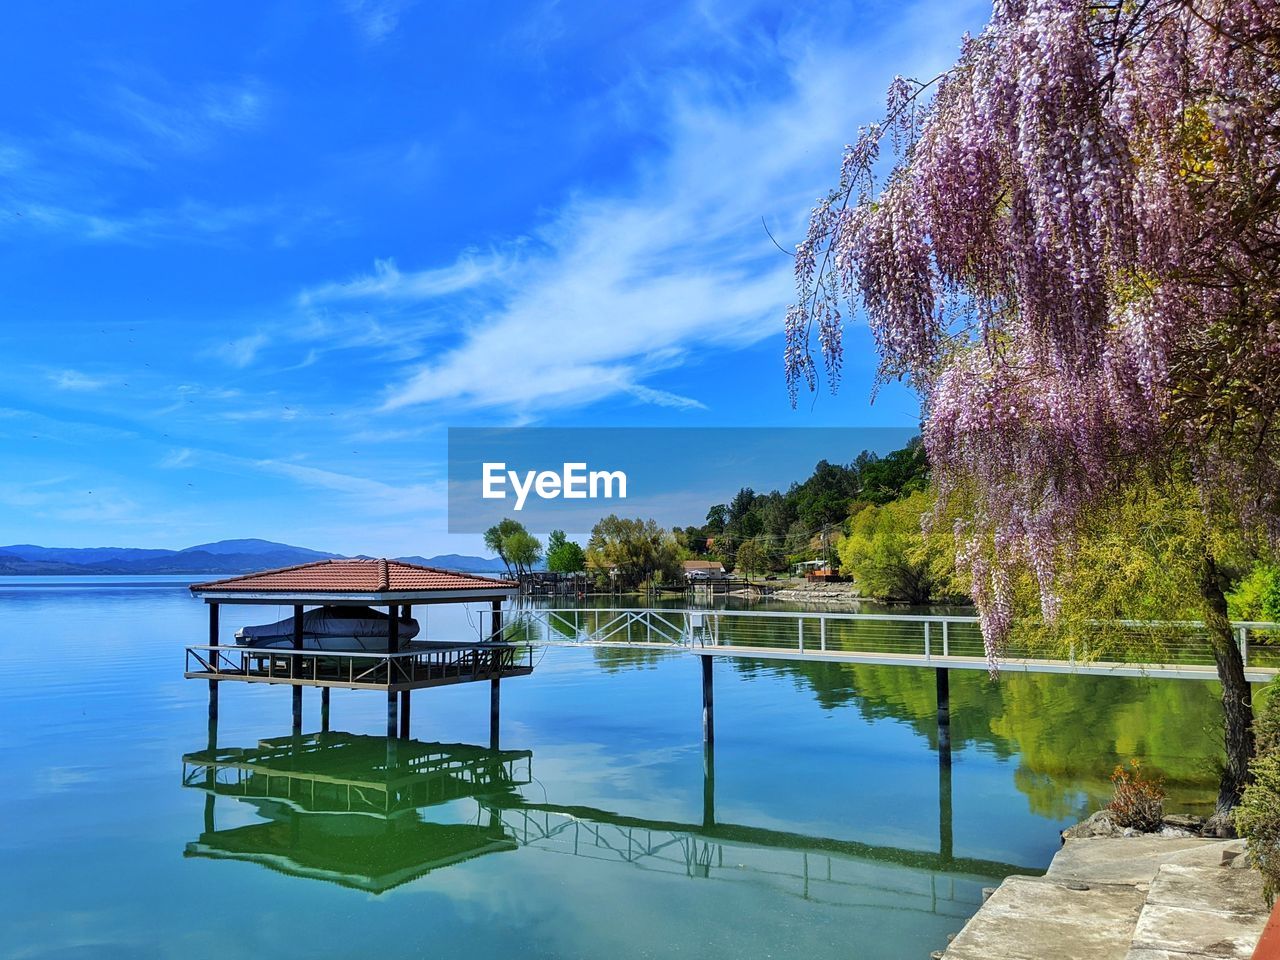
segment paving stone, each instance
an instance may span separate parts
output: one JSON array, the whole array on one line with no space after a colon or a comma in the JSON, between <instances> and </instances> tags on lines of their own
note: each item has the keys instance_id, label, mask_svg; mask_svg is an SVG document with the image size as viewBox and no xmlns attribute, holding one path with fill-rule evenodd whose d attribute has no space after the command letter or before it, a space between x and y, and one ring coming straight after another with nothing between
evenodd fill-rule
<instances>
[{"instance_id":1,"label":"paving stone","mask_svg":"<svg viewBox=\"0 0 1280 960\"><path fill-rule=\"evenodd\" d=\"M1151 885L1147 898L1147 904L1198 910L1205 910L1256 917L1263 924L1270 911L1262 895L1263 882L1260 874L1255 871L1234 870L1222 867L1190 867L1177 864L1167 864L1161 867Z\"/></svg>"},{"instance_id":2,"label":"paving stone","mask_svg":"<svg viewBox=\"0 0 1280 960\"><path fill-rule=\"evenodd\" d=\"M1169 838L1148 835L1136 837L1067 839L1045 875L1052 879L1077 879L1085 882L1116 883L1136 883L1151 882L1162 863L1186 860L1197 862L1207 857L1206 865L1218 865L1221 861L1221 849L1233 841L1204 840L1197 838Z\"/></svg>"},{"instance_id":3,"label":"paving stone","mask_svg":"<svg viewBox=\"0 0 1280 960\"><path fill-rule=\"evenodd\" d=\"M1143 900L1143 893L1128 885L1098 885L1081 892L1041 878L1010 877L1001 885L945 952L947 960L1124 960L1130 940Z\"/></svg>"},{"instance_id":4,"label":"paving stone","mask_svg":"<svg viewBox=\"0 0 1280 960\"><path fill-rule=\"evenodd\" d=\"M1133 948L1175 952L1193 957L1201 956L1231 960L1249 960L1260 936L1265 919L1256 916L1209 910L1195 910L1149 903L1142 910L1132 937Z\"/></svg>"}]
</instances>

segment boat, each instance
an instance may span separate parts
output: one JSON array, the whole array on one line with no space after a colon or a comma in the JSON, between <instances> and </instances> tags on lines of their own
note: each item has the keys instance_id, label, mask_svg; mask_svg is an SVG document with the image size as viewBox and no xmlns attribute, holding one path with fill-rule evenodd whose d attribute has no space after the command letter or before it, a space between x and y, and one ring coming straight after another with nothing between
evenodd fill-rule
<instances>
[{"instance_id":1,"label":"boat","mask_svg":"<svg viewBox=\"0 0 1280 960\"><path fill-rule=\"evenodd\" d=\"M366 606L323 606L302 613L302 648L312 650L387 652L390 619L386 613ZM290 616L275 623L242 627L235 633L237 645L259 648L292 648L295 641L294 617ZM398 617L397 622L398 642L402 644L416 637L420 629L417 620L411 617Z\"/></svg>"}]
</instances>

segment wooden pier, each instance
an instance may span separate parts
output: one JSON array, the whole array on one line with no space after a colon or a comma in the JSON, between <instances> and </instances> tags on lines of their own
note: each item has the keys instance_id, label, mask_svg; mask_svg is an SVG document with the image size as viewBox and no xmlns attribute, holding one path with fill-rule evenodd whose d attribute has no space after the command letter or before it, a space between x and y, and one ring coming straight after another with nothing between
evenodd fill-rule
<instances>
[{"instance_id":1,"label":"wooden pier","mask_svg":"<svg viewBox=\"0 0 1280 960\"><path fill-rule=\"evenodd\" d=\"M292 688L293 729L301 731L303 687L320 687L322 728L329 728L329 691L332 687L381 691L387 696L387 736L409 737L412 690L486 680L491 684L491 743L498 746L500 681L532 673L531 648L502 639L502 602L519 594L518 583L383 559L379 560L327 560L193 585L189 590L209 606L209 643L187 647L185 677L208 681L210 723L217 722L219 684L227 681L286 685ZM320 649L320 641L304 632L306 608L386 608L386 650ZM468 642L399 639L400 624L410 620L414 604L485 603L491 607L491 635ZM220 641L219 609L223 604L270 605L292 607L292 646L223 645Z\"/></svg>"}]
</instances>

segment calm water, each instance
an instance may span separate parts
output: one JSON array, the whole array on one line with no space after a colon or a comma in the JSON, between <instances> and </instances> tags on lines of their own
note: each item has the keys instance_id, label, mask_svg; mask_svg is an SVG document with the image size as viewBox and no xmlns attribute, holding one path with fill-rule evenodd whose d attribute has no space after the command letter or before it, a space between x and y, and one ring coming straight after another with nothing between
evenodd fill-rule
<instances>
[{"instance_id":1,"label":"calm water","mask_svg":"<svg viewBox=\"0 0 1280 960\"><path fill-rule=\"evenodd\" d=\"M948 777L936 754L932 674L910 669L718 663L716 694L717 742L709 782L700 737L699 673L694 659L632 651L547 650L532 676L503 684L502 753L487 752L488 689L485 683L420 692L414 697L413 742L387 755L384 697L334 690L330 736L289 737L290 698L279 686L223 684L216 751L209 752L205 684L182 679L182 645L205 639L205 610L174 580L0 579L0 763L5 775L0 800L0 956L7 957L583 957L805 957L920 958L941 947L980 903L980 891L1010 871L1042 870L1058 847L1056 832L1102 800L1113 764L1136 755L1163 774L1177 808L1206 809L1213 800L1218 709L1211 683L1011 675L994 684L974 672L952 671L953 764ZM434 637L467 630L475 612L432 608L428 628ZM223 607L224 637L242 623L274 619L275 609ZM318 691L305 691L305 730L318 729Z\"/></svg>"}]
</instances>

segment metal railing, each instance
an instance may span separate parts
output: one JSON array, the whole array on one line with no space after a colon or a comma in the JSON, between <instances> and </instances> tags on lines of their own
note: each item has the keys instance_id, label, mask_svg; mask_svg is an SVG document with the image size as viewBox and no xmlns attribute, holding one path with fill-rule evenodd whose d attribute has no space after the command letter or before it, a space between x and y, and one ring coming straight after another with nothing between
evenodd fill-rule
<instances>
[{"instance_id":1,"label":"metal railing","mask_svg":"<svg viewBox=\"0 0 1280 960\"><path fill-rule=\"evenodd\" d=\"M532 648L504 642L462 644L416 645L397 653L210 645L193 645L186 648L186 673L216 679L295 683L334 684L350 687L386 688L409 684L469 679L490 679L521 668L532 669Z\"/></svg>"},{"instance_id":2,"label":"metal railing","mask_svg":"<svg viewBox=\"0 0 1280 960\"><path fill-rule=\"evenodd\" d=\"M794 653L799 655L848 653L917 656L927 661L947 657L980 658L985 656L978 617L970 615L876 614L812 611L734 610L689 610L662 608L526 608L508 615L497 638L526 644L650 648L684 650L720 647ZM1064 655L1069 662L1087 663L1101 659L1114 662L1199 666L1215 662L1204 626L1198 623L1121 621L1100 627L1095 641L1082 640ZM1262 622L1237 622L1232 625L1246 666L1268 669L1280 667L1280 646L1255 642L1280 637L1280 625ZM1001 654L1006 660L1048 657L1044 649L1012 643Z\"/></svg>"}]
</instances>

